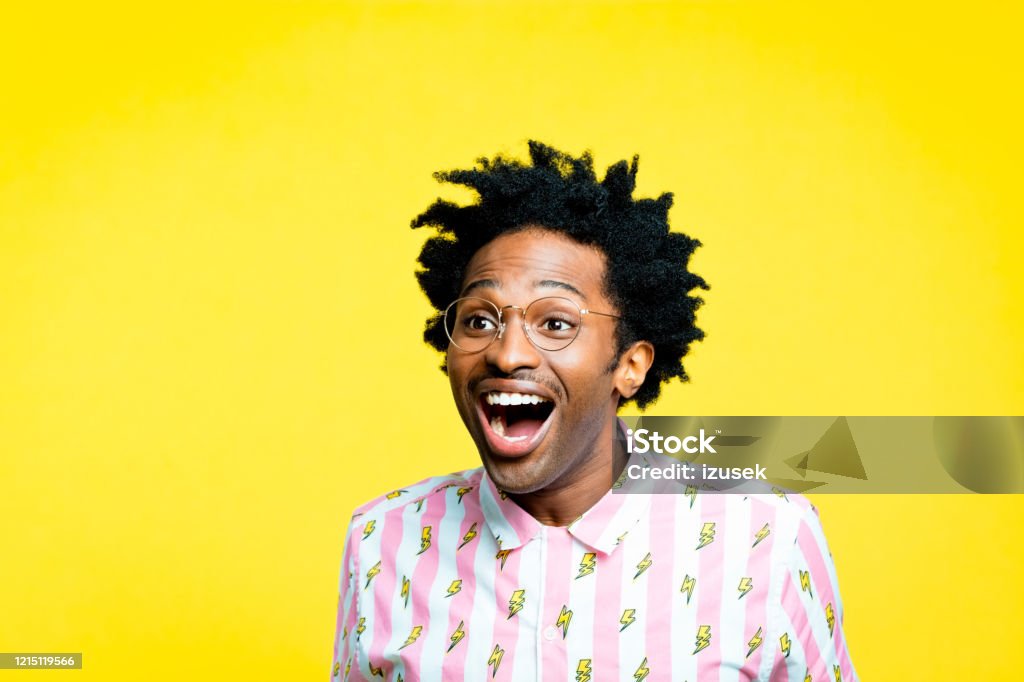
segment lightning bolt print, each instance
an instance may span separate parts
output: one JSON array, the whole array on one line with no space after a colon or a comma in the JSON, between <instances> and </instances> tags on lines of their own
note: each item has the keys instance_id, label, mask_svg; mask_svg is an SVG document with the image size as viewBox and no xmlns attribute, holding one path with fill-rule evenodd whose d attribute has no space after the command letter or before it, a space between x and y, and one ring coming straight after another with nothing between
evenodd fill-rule
<instances>
[{"instance_id":1,"label":"lightning bolt print","mask_svg":"<svg viewBox=\"0 0 1024 682\"><path fill-rule=\"evenodd\" d=\"M833 670L834 678L835 682L841 682L841 670L839 665L833 664Z\"/></svg>"},{"instance_id":2,"label":"lightning bolt print","mask_svg":"<svg viewBox=\"0 0 1024 682\"><path fill-rule=\"evenodd\" d=\"M477 524L478 523L474 522L463 537L462 539L462 543L458 546L457 551L460 550L467 544L477 536Z\"/></svg>"},{"instance_id":3,"label":"lightning bolt print","mask_svg":"<svg viewBox=\"0 0 1024 682\"><path fill-rule=\"evenodd\" d=\"M422 507L426 498L422 498L417 499L416 502L416 507L415 511L419 514L422 510Z\"/></svg>"},{"instance_id":4,"label":"lightning bolt print","mask_svg":"<svg viewBox=\"0 0 1024 682\"><path fill-rule=\"evenodd\" d=\"M367 571L366 576L366 583L364 587L364 590L369 587L370 583L375 576L379 574L381 567L382 562L379 561Z\"/></svg>"},{"instance_id":5,"label":"lightning bolt print","mask_svg":"<svg viewBox=\"0 0 1024 682\"><path fill-rule=\"evenodd\" d=\"M693 505L694 505L697 493L697 488L693 485L687 485L684 490L684 495L690 499L689 506L692 510Z\"/></svg>"},{"instance_id":6,"label":"lightning bolt print","mask_svg":"<svg viewBox=\"0 0 1024 682\"><path fill-rule=\"evenodd\" d=\"M576 682L590 682L592 673L591 665L592 659L585 658L579 660L576 672Z\"/></svg>"},{"instance_id":7,"label":"lightning bolt print","mask_svg":"<svg viewBox=\"0 0 1024 682\"><path fill-rule=\"evenodd\" d=\"M808 668L805 668L805 673L804 682L813 682L813 680Z\"/></svg>"},{"instance_id":8,"label":"lightning bolt print","mask_svg":"<svg viewBox=\"0 0 1024 682\"><path fill-rule=\"evenodd\" d=\"M380 665L375 667L372 663L368 663L368 665L371 676L375 676L379 677L383 679L384 677L383 669Z\"/></svg>"},{"instance_id":9,"label":"lightning bolt print","mask_svg":"<svg viewBox=\"0 0 1024 682\"><path fill-rule=\"evenodd\" d=\"M563 605L559 616L554 625L562 630L564 640L567 635L567 631L572 617L573 612L567 609L567 605Z\"/></svg>"},{"instance_id":10,"label":"lightning bolt print","mask_svg":"<svg viewBox=\"0 0 1024 682\"><path fill-rule=\"evenodd\" d=\"M410 593L410 589L411 581L407 577L403 576L402 581L402 586L400 595L404 600L404 606L408 608L408 604Z\"/></svg>"},{"instance_id":11,"label":"lightning bolt print","mask_svg":"<svg viewBox=\"0 0 1024 682\"><path fill-rule=\"evenodd\" d=\"M432 543L432 526L427 526L422 529L421 536L421 547L417 555L423 554L428 549L429 549Z\"/></svg>"},{"instance_id":12,"label":"lightning bolt print","mask_svg":"<svg viewBox=\"0 0 1024 682\"><path fill-rule=\"evenodd\" d=\"M404 489L399 489L388 493L385 498L389 500L399 497L402 494L409 492Z\"/></svg>"},{"instance_id":13,"label":"lightning bolt print","mask_svg":"<svg viewBox=\"0 0 1024 682\"><path fill-rule=\"evenodd\" d=\"M587 552L582 557L579 567L579 571L576 577L578 579L590 574L594 573L596 562L596 553L592 552Z\"/></svg>"},{"instance_id":14,"label":"lightning bolt print","mask_svg":"<svg viewBox=\"0 0 1024 682\"><path fill-rule=\"evenodd\" d=\"M833 607L830 601L826 607L825 611L826 619L829 629L830 633L830 637L833 635L835 622L835 615Z\"/></svg>"},{"instance_id":15,"label":"lightning bolt print","mask_svg":"<svg viewBox=\"0 0 1024 682\"><path fill-rule=\"evenodd\" d=\"M791 648L791 642L788 633L784 633L780 638L780 649L784 655L784 657L788 658L790 654Z\"/></svg>"},{"instance_id":16,"label":"lightning bolt print","mask_svg":"<svg viewBox=\"0 0 1024 682\"><path fill-rule=\"evenodd\" d=\"M649 551L644 558L637 564L637 571L633 579L634 581L650 567L652 563L651 553Z\"/></svg>"},{"instance_id":17,"label":"lightning bolt print","mask_svg":"<svg viewBox=\"0 0 1024 682\"><path fill-rule=\"evenodd\" d=\"M350 656L346 663L344 679L346 679L347 680L351 669L351 665L352 661Z\"/></svg>"},{"instance_id":18,"label":"lightning bolt print","mask_svg":"<svg viewBox=\"0 0 1024 682\"><path fill-rule=\"evenodd\" d=\"M739 599L741 599L749 593L752 589L752 577L741 577L738 587L738 591L740 592Z\"/></svg>"},{"instance_id":19,"label":"lightning bolt print","mask_svg":"<svg viewBox=\"0 0 1024 682\"><path fill-rule=\"evenodd\" d=\"M409 635L403 644L398 649L402 649L414 643L419 637L424 627L418 625L413 627Z\"/></svg>"},{"instance_id":20,"label":"lightning bolt print","mask_svg":"<svg viewBox=\"0 0 1024 682\"><path fill-rule=\"evenodd\" d=\"M799 573L801 587L802 591L806 591L813 599L813 594L810 579L809 571L800 570Z\"/></svg>"},{"instance_id":21,"label":"lightning bolt print","mask_svg":"<svg viewBox=\"0 0 1024 682\"><path fill-rule=\"evenodd\" d=\"M372 534L375 529L375 520L372 519L367 522L363 532L363 538L364 540Z\"/></svg>"},{"instance_id":22,"label":"lightning bolt print","mask_svg":"<svg viewBox=\"0 0 1024 682\"><path fill-rule=\"evenodd\" d=\"M341 669L341 665L339 660L338 662L336 662L334 667L332 677L337 677L340 673Z\"/></svg>"},{"instance_id":23,"label":"lightning bolt print","mask_svg":"<svg viewBox=\"0 0 1024 682\"><path fill-rule=\"evenodd\" d=\"M747 643L749 648L745 658L749 658L752 654L763 642L762 635L763 627L759 627L758 629L751 639Z\"/></svg>"},{"instance_id":24,"label":"lightning bolt print","mask_svg":"<svg viewBox=\"0 0 1024 682\"><path fill-rule=\"evenodd\" d=\"M461 579L454 579L451 583L447 590L446 598L452 596L461 591L462 581Z\"/></svg>"},{"instance_id":25,"label":"lightning bolt print","mask_svg":"<svg viewBox=\"0 0 1024 682\"><path fill-rule=\"evenodd\" d=\"M623 625L620 629L620 632L624 631L627 627L635 622L635 609L625 609L623 612L619 622Z\"/></svg>"},{"instance_id":26,"label":"lightning bolt print","mask_svg":"<svg viewBox=\"0 0 1024 682\"><path fill-rule=\"evenodd\" d=\"M458 503L462 504L462 498L474 488L471 487L462 487L457 490Z\"/></svg>"},{"instance_id":27,"label":"lightning bolt print","mask_svg":"<svg viewBox=\"0 0 1024 682\"><path fill-rule=\"evenodd\" d=\"M521 589L517 589L512 594L509 600L509 611L507 619L511 619L515 615L523 609L525 598L525 590Z\"/></svg>"},{"instance_id":28,"label":"lightning bolt print","mask_svg":"<svg viewBox=\"0 0 1024 682\"><path fill-rule=\"evenodd\" d=\"M357 637L358 638L366 629L365 625L366 617L360 617L358 621L357 626L355 630Z\"/></svg>"},{"instance_id":29,"label":"lightning bolt print","mask_svg":"<svg viewBox=\"0 0 1024 682\"><path fill-rule=\"evenodd\" d=\"M685 593L687 596L687 604L690 604L694 589L696 580L687 574L684 578L680 591L681 593Z\"/></svg>"},{"instance_id":30,"label":"lightning bolt print","mask_svg":"<svg viewBox=\"0 0 1024 682\"><path fill-rule=\"evenodd\" d=\"M503 570L508 557L512 550L508 549L503 550L499 549L495 556L496 559L500 561L500 570Z\"/></svg>"},{"instance_id":31,"label":"lightning bolt print","mask_svg":"<svg viewBox=\"0 0 1024 682\"><path fill-rule=\"evenodd\" d=\"M637 682L641 682L650 674L650 670L647 666L647 657L645 657L638 667L633 676Z\"/></svg>"},{"instance_id":32,"label":"lightning bolt print","mask_svg":"<svg viewBox=\"0 0 1024 682\"><path fill-rule=\"evenodd\" d=\"M702 527L699 538L699 542L696 548L698 550L710 544L714 540L715 534L715 522L705 522Z\"/></svg>"},{"instance_id":33,"label":"lightning bolt print","mask_svg":"<svg viewBox=\"0 0 1024 682\"><path fill-rule=\"evenodd\" d=\"M777 486L773 486L771 489L772 492L779 497L788 502L788 498L783 490Z\"/></svg>"},{"instance_id":34,"label":"lightning bolt print","mask_svg":"<svg viewBox=\"0 0 1024 682\"><path fill-rule=\"evenodd\" d=\"M755 540L753 544L752 543L752 548L755 547L763 541L770 533L769 523L765 523L765 524L755 535Z\"/></svg>"},{"instance_id":35,"label":"lightning bolt print","mask_svg":"<svg viewBox=\"0 0 1024 682\"><path fill-rule=\"evenodd\" d=\"M710 645L711 635L711 625L700 625L696 637L696 645L693 654L696 654L705 649Z\"/></svg>"},{"instance_id":36,"label":"lightning bolt print","mask_svg":"<svg viewBox=\"0 0 1024 682\"><path fill-rule=\"evenodd\" d=\"M504 650L496 643L495 646L487 662L488 666L493 665L492 678L495 676L504 654Z\"/></svg>"},{"instance_id":37,"label":"lightning bolt print","mask_svg":"<svg viewBox=\"0 0 1024 682\"><path fill-rule=\"evenodd\" d=\"M464 625L464 621L460 621L456 629L449 638L451 643L446 653L450 652L465 636Z\"/></svg>"}]
</instances>

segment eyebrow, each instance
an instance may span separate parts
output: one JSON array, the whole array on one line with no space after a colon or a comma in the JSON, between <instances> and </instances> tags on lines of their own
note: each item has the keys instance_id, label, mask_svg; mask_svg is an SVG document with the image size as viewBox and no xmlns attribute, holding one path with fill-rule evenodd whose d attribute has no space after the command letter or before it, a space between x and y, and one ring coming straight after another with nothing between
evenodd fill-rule
<instances>
[{"instance_id":1,"label":"eyebrow","mask_svg":"<svg viewBox=\"0 0 1024 682\"><path fill-rule=\"evenodd\" d=\"M554 288L561 289L571 292L580 297L583 301L587 300L585 295L576 287L568 283L556 280L545 279L535 283L536 287ZM497 281L489 279L480 279L472 282L465 286L460 293L460 297L467 296L473 289L482 288L500 290L501 286Z\"/></svg>"},{"instance_id":2,"label":"eyebrow","mask_svg":"<svg viewBox=\"0 0 1024 682\"><path fill-rule=\"evenodd\" d=\"M570 284L555 280L542 280L537 282L536 286L541 287L547 287L563 289L574 293L584 301L586 301L585 295L578 289Z\"/></svg>"},{"instance_id":3,"label":"eyebrow","mask_svg":"<svg viewBox=\"0 0 1024 682\"><path fill-rule=\"evenodd\" d=\"M459 297L467 296L474 288L500 289L500 285L496 281L488 279L482 279L480 280L475 280L464 287L459 295Z\"/></svg>"}]
</instances>

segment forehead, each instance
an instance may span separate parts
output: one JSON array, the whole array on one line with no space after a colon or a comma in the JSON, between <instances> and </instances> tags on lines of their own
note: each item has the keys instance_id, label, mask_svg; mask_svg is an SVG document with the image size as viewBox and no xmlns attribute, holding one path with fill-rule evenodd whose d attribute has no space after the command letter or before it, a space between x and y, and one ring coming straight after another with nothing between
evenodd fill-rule
<instances>
[{"instance_id":1,"label":"forehead","mask_svg":"<svg viewBox=\"0 0 1024 682\"><path fill-rule=\"evenodd\" d=\"M582 244L561 233L537 227L530 227L512 233L499 236L478 250L467 265L462 288L463 296L471 289L486 288L499 290L557 288L565 290L560 284L566 285L586 299L603 297L606 268L605 256L598 247Z\"/></svg>"}]
</instances>

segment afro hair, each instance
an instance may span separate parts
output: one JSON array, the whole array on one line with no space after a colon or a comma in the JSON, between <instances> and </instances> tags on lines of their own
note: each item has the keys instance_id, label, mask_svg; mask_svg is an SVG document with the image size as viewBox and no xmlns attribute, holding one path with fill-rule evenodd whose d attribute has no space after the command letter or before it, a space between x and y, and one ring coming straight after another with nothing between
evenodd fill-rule
<instances>
[{"instance_id":1,"label":"afro hair","mask_svg":"<svg viewBox=\"0 0 1024 682\"><path fill-rule=\"evenodd\" d=\"M465 186L477 192L479 201L465 207L439 198L412 222L412 228L435 227L439 233L426 241L419 256L418 282L437 313L427 321L423 340L443 353L449 343L444 327L443 310L459 295L465 270L474 253L497 236L530 227L539 227L565 234L581 244L596 246L604 253L607 266L605 285L607 295L620 312L616 333L619 354L635 341L646 340L654 346L654 361L642 386L631 399L641 409L658 398L663 383L673 378L689 381L682 363L691 343L705 337L695 323L695 312L704 300L689 293L694 289L709 289L704 279L688 270L689 259L701 242L680 233L669 232L668 213L674 199L670 192L653 199L633 199L639 157L610 165L602 181L597 179L591 154L585 151L578 159L539 142L529 141L530 165L502 156L479 159L475 168L434 173L437 181Z\"/></svg>"}]
</instances>

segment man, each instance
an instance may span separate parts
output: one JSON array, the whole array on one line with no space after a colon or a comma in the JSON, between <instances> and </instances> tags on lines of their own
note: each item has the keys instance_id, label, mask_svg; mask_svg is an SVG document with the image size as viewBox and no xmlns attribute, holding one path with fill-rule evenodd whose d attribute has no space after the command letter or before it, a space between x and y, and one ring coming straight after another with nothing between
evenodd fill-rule
<instances>
[{"instance_id":1,"label":"man","mask_svg":"<svg viewBox=\"0 0 1024 682\"><path fill-rule=\"evenodd\" d=\"M426 325L425 340L443 353L456 406L479 452L484 467L426 480L383 496L357 509L348 531L342 574L332 679L365 680L713 680L854 680L842 630L842 607L829 553L814 509L800 496L717 494L678 495L616 494L612 489L630 459L616 441L618 408L629 400L644 408L658 396L663 381L686 377L681 361L691 342L703 338L693 315L702 301L688 293L708 286L686 266L698 242L668 229L670 198L633 200L637 161L616 163L599 182L588 153L577 159L532 141L530 165L497 156L473 169L438 174L439 179L476 189L480 201L464 208L440 199L412 223L440 229L422 248L419 282L438 313Z\"/></svg>"}]
</instances>

